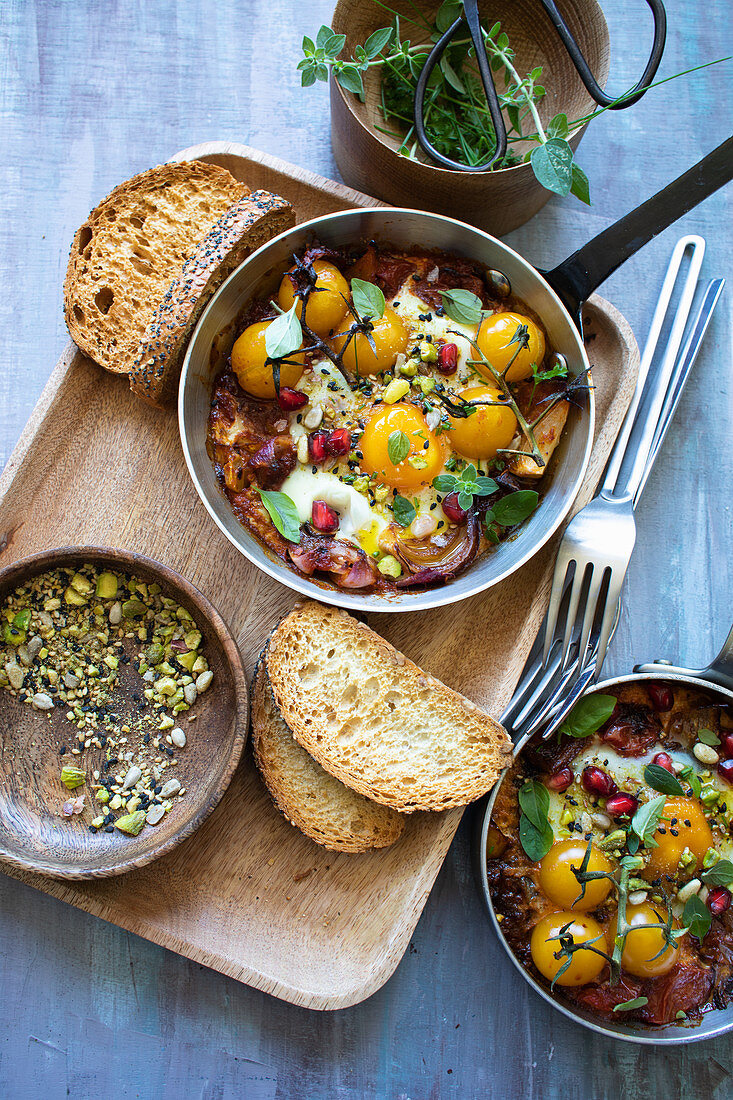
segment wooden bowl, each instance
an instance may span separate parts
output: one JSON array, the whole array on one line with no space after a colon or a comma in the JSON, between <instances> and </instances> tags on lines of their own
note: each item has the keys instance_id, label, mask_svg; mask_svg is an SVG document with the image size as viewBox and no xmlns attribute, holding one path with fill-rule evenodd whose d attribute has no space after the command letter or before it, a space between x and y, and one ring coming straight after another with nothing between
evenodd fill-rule
<instances>
[{"instance_id":1,"label":"wooden bowl","mask_svg":"<svg viewBox=\"0 0 733 1100\"><path fill-rule=\"evenodd\" d=\"M341 174L347 184L395 205L429 210L466 221L499 237L529 220L551 197L537 181L529 163L486 173L464 173L443 168L427 162L421 150L417 161L398 154L400 141L377 131L376 126L386 127L380 111L380 67L375 67L365 74L366 103L331 80L331 114L333 151ZM537 108L544 124L563 111L570 121L590 113L596 105L585 89L543 7L535 0L481 0L480 7L484 26L500 21L516 54L515 66L522 77L538 65L543 69L542 83L547 93ZM558 6L600 85L604 87L609 71L609 33L603 14L595 0L563 0ZM344 57L379 27L387 25L389 17L374 0L338 0L332 24L334 30L347 36ZM427 41L424 29L414 22L416 6L432 19L440 4L394 0L389 5L400 12L401 37L414 45ZM576 132L570 142L574 149L578 147L584 128ZM516 146L523 155L533 144L528 142Z\"/></svg>"},{"instance_id":2,"label":"wooden bowl","mask_svg":"<svg viewBox=\"0 0 733 1100\"><path fill-rule=\"evenodd\" d=\"M193 724L182 723L190 732L186 747L177 754L178 764L173 773L188 791L156 826L147 826L134 838L118 831L90 833L89 823L100 812L87 786L76 791L87 791L85 812L67 819L59 815L61 805L73 795L60 783L60 766L82 760L89 771L101 766L105 750L86 749L82 756L59 755L61 745L74 746L77 731L60 706L46 713L35 710L0 688L0 860L19 868L61 878L82 879L112 876L143 866L170 851L193 832L215 808L229 784L244 747L248 725L248 695L246 679L238 649L220 614L191 583L169 568L140 554L105 548L73 547L48 551L28 557L0 571L0 601L4 600L17 586L48 570L91 563L156 583L190 613L204 636L205 650L214 678L211 688L197 699L191 712L198 716ZM115 695L121 712L133 708L132 692L140 687L139 674L135 671L119 680Z\"/></svg>"}]
</instances>

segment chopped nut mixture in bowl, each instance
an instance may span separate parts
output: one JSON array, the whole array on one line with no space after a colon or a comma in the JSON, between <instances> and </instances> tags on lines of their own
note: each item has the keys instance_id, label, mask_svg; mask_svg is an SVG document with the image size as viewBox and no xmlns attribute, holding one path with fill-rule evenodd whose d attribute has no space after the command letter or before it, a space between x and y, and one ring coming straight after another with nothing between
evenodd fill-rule
<instances>
[{"instance_id":1,"label":"chopped nut mixture in bowl","mask_svg":"<svg viewBox=\"0 0 733 1100\"><path fill-rule=\"evenodd\" d=\"M69 548L38 554L0 571L0 858L20 868L71 878L107 876L138 867L169 850L197 828L222 797L242 752L247 728L247 690L238 650L219 614L191 584L168 568L138 554L95 548Z\"/></svg>"}]
</instances>

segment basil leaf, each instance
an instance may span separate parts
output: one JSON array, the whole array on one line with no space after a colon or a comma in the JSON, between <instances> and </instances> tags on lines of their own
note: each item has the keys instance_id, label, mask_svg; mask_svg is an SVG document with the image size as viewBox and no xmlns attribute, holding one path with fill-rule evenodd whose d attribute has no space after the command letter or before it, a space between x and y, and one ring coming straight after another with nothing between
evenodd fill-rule
<instances>
[{"instance_id":1,"label":"basil leaf","mask_svg":"<svg viewBox=\"0 0 733 1100\"><path fill-rule=\"evenodd\" d=\"M703 940L711 925L711 916L706 906L697 895L693 895L686 902L682 916L682 924L689 929L690 934L699 940Z\"/></svg>"},{"instance_id":2,"label":"basil leaf","mask_svg":"<svg viewBox=\"0 0 733 1100\"><path fill-rule=\"evenodd\" d=\"M493 506L494 520L504 527L510 527L522 522L536 509L539 498L537 491L527 490L519 490L501 499Z\"/></svg>"},{"instance_id":3,"label":"basil leaf","mask_svg":"<svg viewBox=\"0 0 733 1100\"><path fill-rule=\"evenodd\" d=\"M667 795L683 795L684 791L677 777L659 765L651 763L644 768L644 778L646 783L655 790Z\"/></svg>"},{"instance_id":4,"label":"basil leaf","mask_svg":"<svg viewBox=\"0 0 733 1100\"><path fill-rule=\"evenodd\" d=\"M722 859L707 870L702 872L700 877L706 884L727 886L733 882L733 864L730 860Z\"/></svg>"},{"instance_id":5,"label":"basil leaf","mask_svg":"<svg viewBox=\"0 0 733 1100\"><path fill-rule=\"evenodd\" d=\"M385 308L385 298L380 288L374 284L357 278L352 278L351 283L352 298L354 307L361 318L379 319L383 316Z\"/></svg>"},{"instance_id":6,"label":"basil leaf","mask_svg":"<svg viewBox=\"0 0 733 1100\"><path fill-rule=\"evenodd\" d=\"M720 738L711 730L706 728L702 728L697 731L697 739L704 744L711 746L716 746L720 744Z\"/></svg>"},{"instance_id":7,"label":"basil leaf","mask_svg":"<svg viewBox=\"0 0 733 1100\"><path fill-rule=\"evenodd\" d=\"M547 788L539 780L531 780L523 785L520 789L518 795L519 804L522 811L538 831L542 832L547 826L550 800Z\"/></svg>"},{"instance_id":8,"label":"basil leaf","mask_svg":"<svg viewBox=\"0 0 733 1100\"><path fill-rule=\"evenodd\" d=\"M300 542L300 521L295 504L286 494L280 492L263 490L258 488L258 492L266 509L279 533L287 540L296 544Z\"/></svg>"},{"instance_id":9,"label":"basil leaf","mask_svg":"<svg viewBox=\"0 0 733 1100\"><path fill-rule=\"evenodd\" d=\"M577 163L573 162L572 169L572 178L571 193L582 202L589 206L592 205L590 200L589 189L589 180Z\"/></svg>"},{"instance_id":10,"label":"basil leaf","mask_svg":"<svg viewBox=\"0 0 733 1100\"><path fill-rule=\"evenodd\" d=\"M613 712L617 701L615 697L599 694L593 694L581 698L571 711L561 726L559 732L569 737L578 739L587 737L593 734L606 722Z\"/></svg>"},{"instance_id":11,"label":"basil leaf","mask_svg":"<svg viewBox=\"0 0 733 1100\"><path fill-rule=\"evenodd\" d=\"M376 30L369 36L364 44L364 48L367 58L372 59L379 55L384 48L390 43L393 33L393 28L387 27Z\"/></svg>"},{"instance_id":12,"label":"basil leaf","mask_svg":"<svg viewBox=\"0 0 733 1100\"><path fill-rule=\"evenodd\" d=\"M408 527L412 522L415 517L416 513L414 506L410 501L396 493L395 492L393 504L393 512L395 520L401 527Z\"/></svg>"},{"instance_id":13,"label":"basil leaf","mask_svg":"<svg viewBox=\"0 0 733 1100\"><path fill-rule=\"evenodd\" d=\"M693 767L688 765L680 771L679 776L687 781L691 788L694 797L699 798L702 790L702 783L697 773Z\"/></svg>"},{"instance_id":14,"label":"basil leaf","mask_svg":"<svg viewBox=\"0 0 733 1100\"><path fill-rule=\"evenodd\" d=\"M658 847L657 843L653 838L664 810L666 799L663 794L639 807L631 821L631 827L633 831L639 838L642 844L648 847Z\"/></svg>"},{"instance_id":15,"label":"basil leaf","mask_svg":"<svg viewBox=\"0 0 733 1100\"><path fill-rule=\"evenodd\" d=\"M282 358L301 347L303 339L301 324L295 312L298 302L297 298L288 312L278 315L268 326L265 333L265 348L267 356L272 360Z\"/></svg>"},{"instance_id":16,"label":"basil leaf","mask_svg":"<svg viewBox=\"0 0 733 1100\"><path fill-rule=\"evenodd\" d=\"M458 484L458 479L455 475L449 474L442 474L435 477L432 482L432 486L438 491L442 493L449 493L455 490Z\"/></svg>"},{"instance_id":17,"label":"basil leaf","mask_svg":"<svg viewBox=\"0 0 733 1100\"><path fill-rule=\"evenodd\" d=\"M335 72L336 79L340 86L346 90L361 97L364 93L363 79L355 64L347 64L341 69Z\"/></svg>"},{"instance_id":18,"label":"basil leaf","mask_svg":"<svg viewBox=\"0 0 733 1100\"><path fill-rule=\"evenodd\" d=\"M615 1013L618 1012L630 1011L645 1006L648 1002L648 998L644 996L641 996L625 1002L620 1003L614 1006L612 1011Z\"/></svg>"},{"instance_id":19,"label":"basil leaf","mask_svg":"<svg viewBox=\"0 0 733 1100\"><path fill-rule=\"evenodd\" d=\"M538 145L532 152L530 160L535 176L542 186L556 194L564 196L569 195L572 185L572 174L573 154L572 149L566 140L559 138L550 138L546 143Z\"/></svg>"},{"instance_id":20,"label":"basil leaf","mask_svg":"<svg viewBox=\"0 0 733 1100\"><path fill-rule=\"evenodd\" d=\"M389 436L387 449L389 461L394 465L401 463L408 456L410 449L410 444L408 438L405 433L400 430L395 430Z\"/></svg>"},{"instance_id":21,"label":"basil leaf","mask_svg":"<svg viewBox=\"0 0 733 1100\"><path fill-rule=\"evenodd\" d=\"M542 830L538 830L525 814L521 814L519 834L521 844L529 859L535 862L541 860L551 848L554 842L553 830L549 824Z\"/></svg>"},{"instance_id":22,"label":"basil leaf","mask_svg":"<svg viewBox=\"0 0 733 1100\"><path fill-rule=\"evenodd\" d=\"M481 300L472 292L458 288L441 292L441 298L445 312L450 319L458 323L472 326L480 323L483 315L483 308Z\"/></svg>"}]
</instances>

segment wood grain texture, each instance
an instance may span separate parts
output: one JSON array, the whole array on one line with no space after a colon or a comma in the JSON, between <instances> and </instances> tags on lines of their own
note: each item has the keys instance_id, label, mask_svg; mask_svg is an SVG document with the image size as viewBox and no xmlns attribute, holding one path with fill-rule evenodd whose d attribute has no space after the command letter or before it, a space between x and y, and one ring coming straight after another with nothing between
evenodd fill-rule
<instances>
[{"instance_id":1,"label":"wood grain texture","mask_svg":"<svg viewBox=\"0 0 733 1100\"><path fill-rule=\"evenodd\" d=\"M460 820L461 810L411 816L399 841L387 850L355 857L331 855L292 830L274 810L248 757L217 809L197 833L164 860L114 881L68 885L18 872L26 882L257 987L307 1007L334 1009L363 1000L383 984L401 957ZM14 532L0 556L3 565L47 545L106 542L150 555L189 578L215 604L237 636L248 675L276 623L297 598L247 561L216 531L197 498L183 462L175 413L146 407L126 388L126 379L107 374L78 351L63 360L28 423L0 481L0 531ZM500 714L511 695L541 620L557 538L503 583L451 609L451 630L445 631L445 610L368 617L397 648L494 715ZM614 307L596 297L586 308L586 330L596 396L596 442L576 508L591 497L632 393L639 356L629 326ZM249 160L231 143L213 153L238 178L245 176L254 190L264 186L263 170L303 222L329 200L332 209L369 201L362 196L348 204L340 190L290 174L287 164ZM476 636L484 639L492 658L469 643ZM76 419L76 434L67 433L72 414Z\"/></svg>"},{"instance_id":2,"label":"wood grain texture","mask_svg":"<svg viewBox=\"0 0 733 1100\"><path fill-rule=\"evenodd\" d=\"M441 1097L594 1100L727 1100L733 1088L733 1053L728 1039L672 1051L640 1050L596 1037L565 1020L529 992L494 941L471 877L468 827L460 827L405 955L390 983L361 1006L322 1016L288 1005L5 877L0 879L0 935L4 1009L0 1023L0 1092L25 1100L83 1100L100 1092L121 1098L286 1100L434 1100ZM0 45L0 127L3 137L3 186L0 190L0 462L7 460L67 338L61 312L61 288L71 237L88 212L116 183L193 143L214 138L246 142L328 176L334 176L326 85L301 92L293 63L302 37L330 19L334 0L218 0L154 0L148 5L71 0L5 0ZM636 661L662 656L702 666L717 649L730 627L733 562L730 551L733 413L730 285L725 293L637 515L637 543L624 590L625 612L605 665L608 675L626 673ZM728 65L655 88L629 112L605 114L589 127L578 156L590 179L593 208L554 198L507 242L547 269L708 152L732 129ZM708 243L703 274L731 276L731 189L719 193L639 252L603 288L643 341L673 245L683 232L702 232ZM669 34L661 78L730 52L722 41L729 18L729 0L712 0L706 7L668 0ZM612 46L611 87L620 92L638 79L651 39L651 22L643 1L603 0Z\"/></svg>"}]
</instances>

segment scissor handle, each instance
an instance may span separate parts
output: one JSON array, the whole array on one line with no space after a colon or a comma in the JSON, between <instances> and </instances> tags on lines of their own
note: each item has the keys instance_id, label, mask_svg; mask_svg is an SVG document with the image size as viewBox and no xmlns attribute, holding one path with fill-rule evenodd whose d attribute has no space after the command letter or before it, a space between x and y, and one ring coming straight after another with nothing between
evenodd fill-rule
<instances>
[{"instance_id":1,"label":"scissor handle","mask_svg":"<svg viewBox=\"0 0 733 1100\"><path fill-rule=\"evenodd\" d=\"M541 0L542 5L558 33L576 70L589 94L599 106L615 110L621 110L634 104L644 95L659 67L665 46L667 22L665 9L662 0L645 0L652 11L654 21L654 36L652 50L641 78L629 94L624 96L621 102L615 103L616 97L610 96L603 91L595 79L582 52L558 10L553 0Z\"/></svg>"},{"instance_id":2,"label":"scissor handle","mask_svg":"<svg viewBox=\"0 0 733 1100\"><path fill-rule=\"evenodd\" d=\"M418 140L425 153L443 166L455 170L474 173L487 171L496 160L504 157L507 149L507 134L483 39L478 8L478 0L464 0L464 16L456 20L441 37L430 52L418 79L414 103L415 129ZM491 159L479 166L469 166L445 156L433 146L426 134L424 119L424 106L428 82L436 64L466 19L475 51L480 75L487 101L496 138L496 147Z\"/></svg>"}]
</instances>

